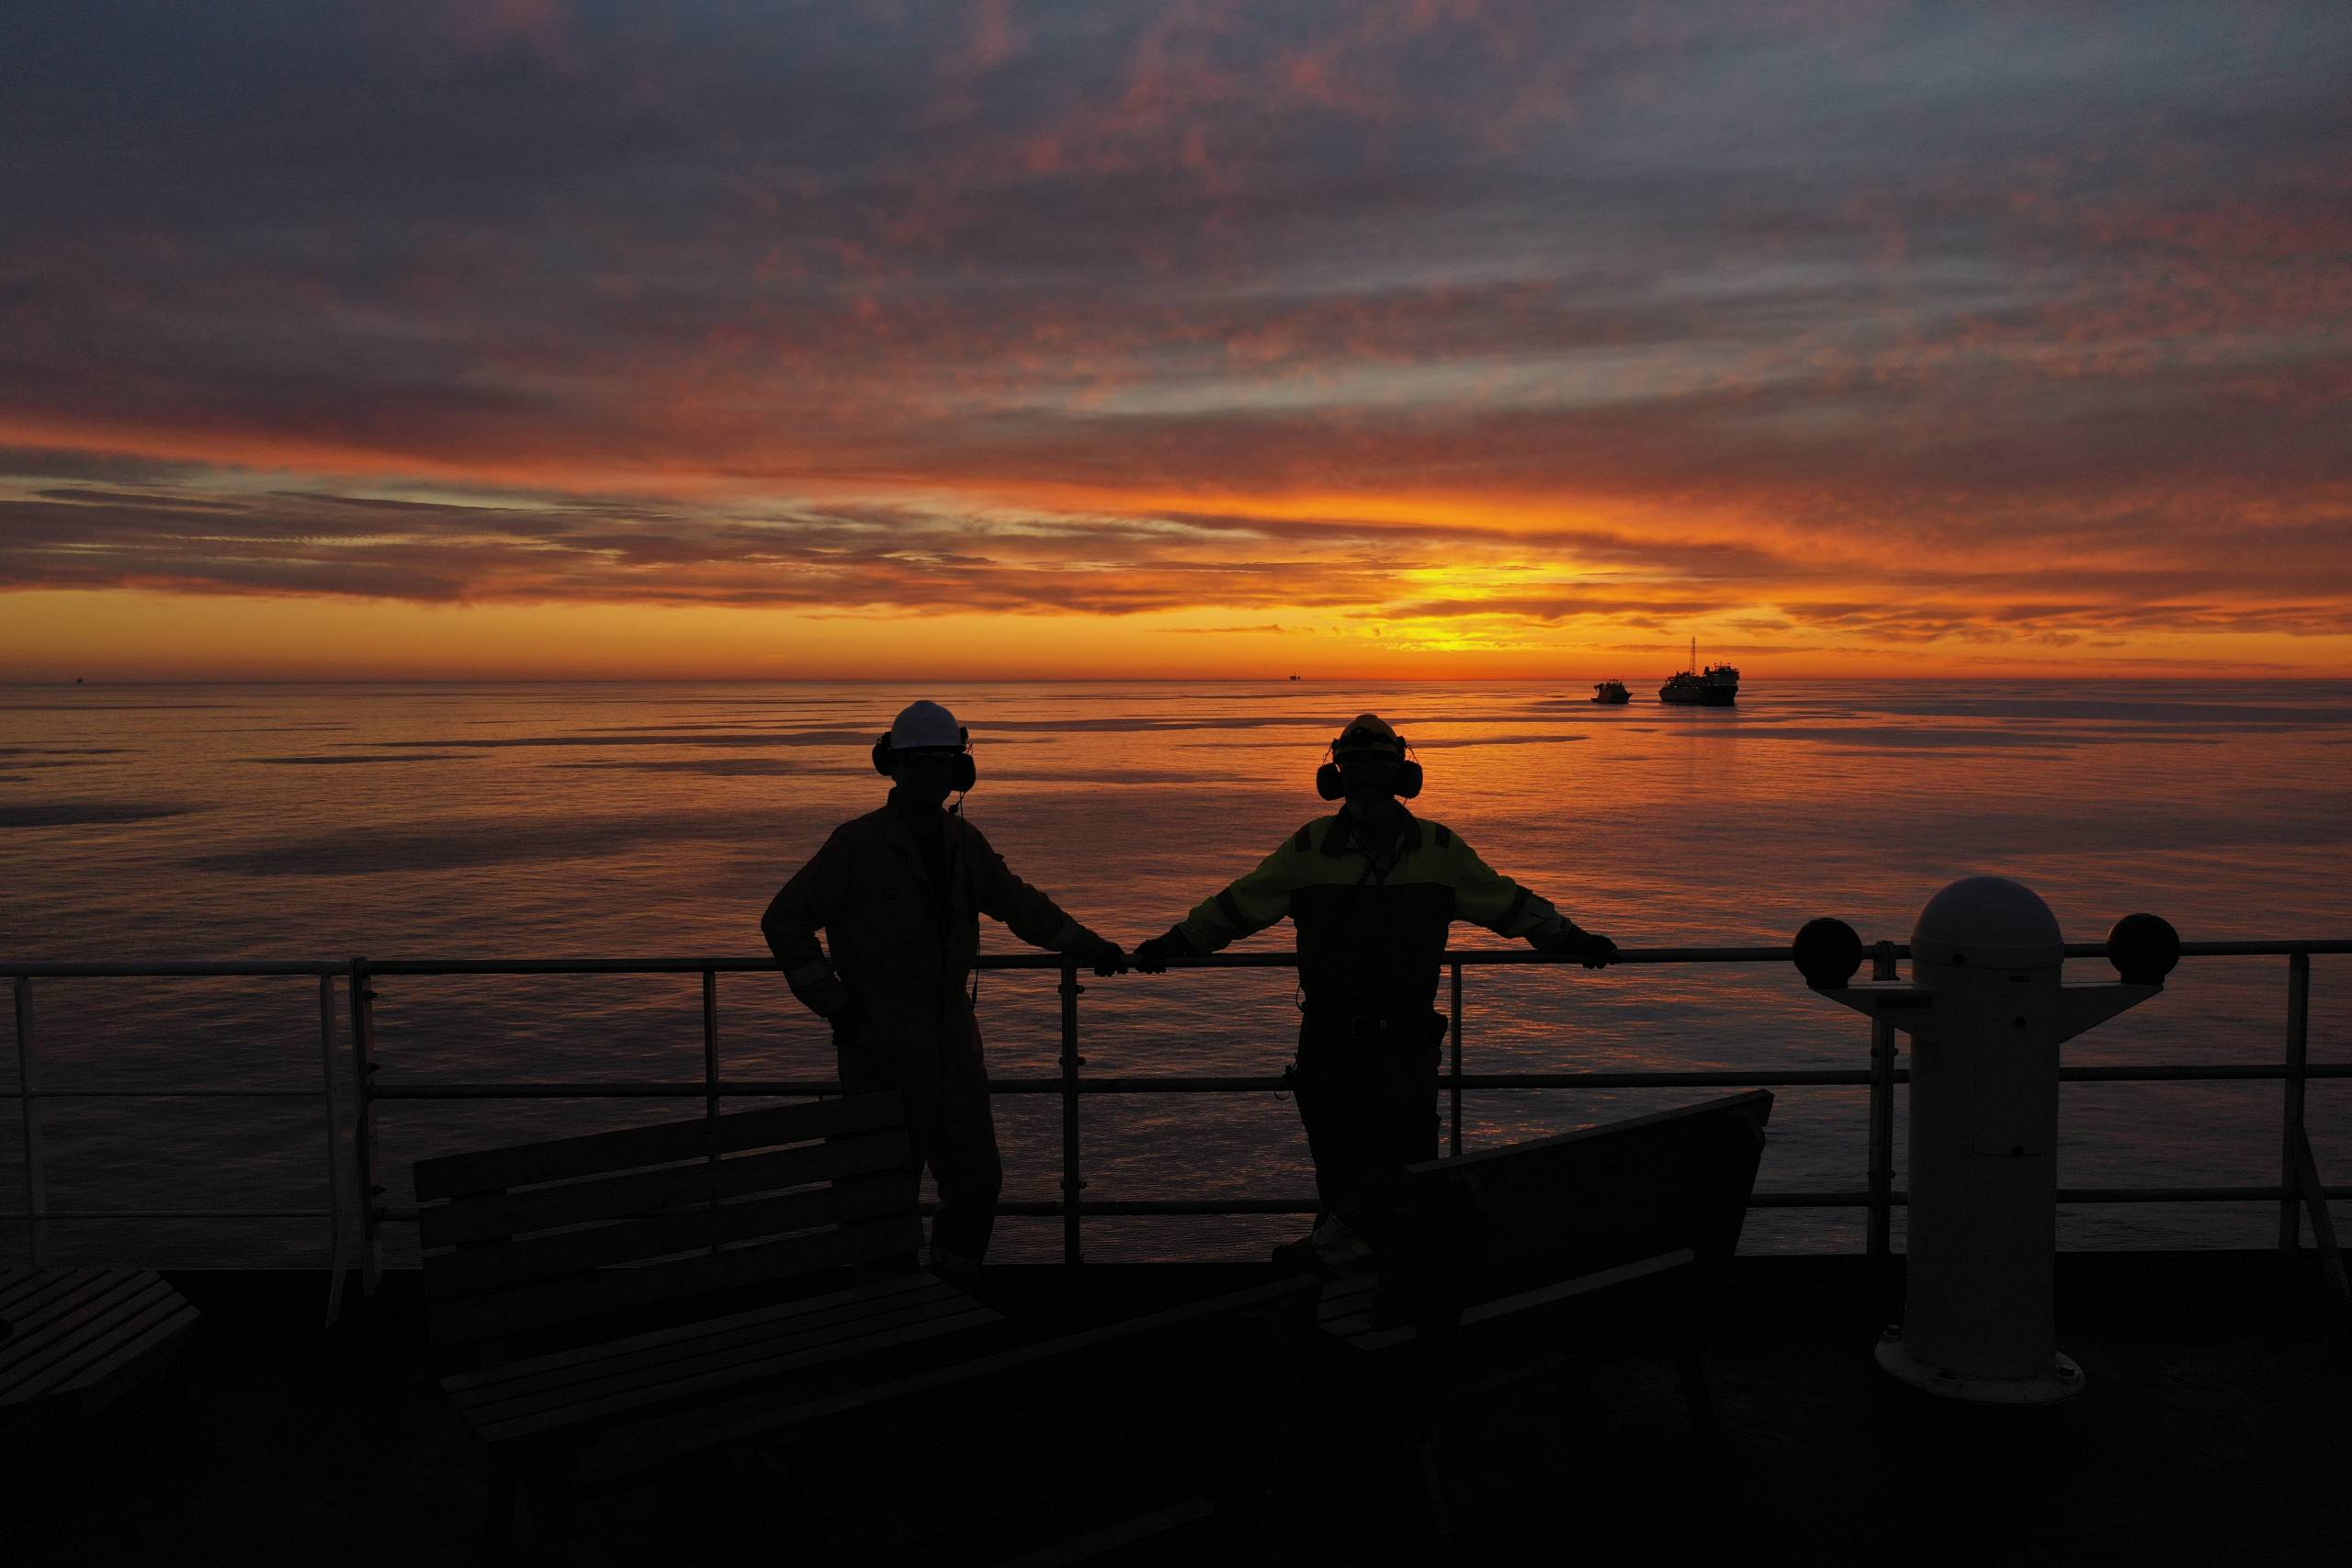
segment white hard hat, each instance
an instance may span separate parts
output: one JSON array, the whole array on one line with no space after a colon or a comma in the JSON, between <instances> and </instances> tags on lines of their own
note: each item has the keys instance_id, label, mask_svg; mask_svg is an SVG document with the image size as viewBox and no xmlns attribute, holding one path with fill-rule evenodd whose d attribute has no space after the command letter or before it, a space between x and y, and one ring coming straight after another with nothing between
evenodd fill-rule
<instances>
[{"instance_id":1,"label":"white hard hat","mask_svg":"<svg viewBox=\"0 0 2352 1568\"><path fill-rule=\"evenodd\" d=\"M1351 720L1332 746L1334 756L1342 756L1359 750L1382 750L1402 757L1407 744L1391 725L1375 714L1367 712Z\"/></svg>"},{"instance_id":2,"label":"white hard hat","mask_svg":"<svg viewBox=\"0 0 2352 1568\"><path fill-rule=\"evenodd\" d=\"M961 749L967 739L954 715L943 705L925 700L910 704L896 716L888 735L892 750L940 748Z\"/></svg>"}]
</instances>

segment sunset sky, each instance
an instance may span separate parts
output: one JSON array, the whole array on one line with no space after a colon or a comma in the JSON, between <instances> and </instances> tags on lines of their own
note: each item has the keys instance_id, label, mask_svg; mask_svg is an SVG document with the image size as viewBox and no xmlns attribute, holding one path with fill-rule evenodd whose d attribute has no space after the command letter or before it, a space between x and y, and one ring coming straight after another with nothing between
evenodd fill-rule
<instances>
[{"instance_id":1,"label":"sunset sky","mask_svg":"<svg viewBox=\"0 0 2352 1568\"><path fill-rule=\"evenodd\" d=\"M1686 637L1758 675L2345 675L2352 662L2352 6L1950 5L1170 4L571 3L562 0L181 5L12 0L0 14L0 678L1133 676L1654 679L1680 665Z\"/></svg>"}]
</instances>

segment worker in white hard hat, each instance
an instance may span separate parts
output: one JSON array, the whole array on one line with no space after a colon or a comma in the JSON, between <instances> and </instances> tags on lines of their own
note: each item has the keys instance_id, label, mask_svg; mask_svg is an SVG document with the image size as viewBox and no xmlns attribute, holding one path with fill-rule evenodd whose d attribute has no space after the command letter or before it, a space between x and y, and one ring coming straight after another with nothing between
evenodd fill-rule
<instances>
[{"instance_id":1,"label":"worker in white hard hat","mask_svg":"<svg viewBox=\"0 0 2352 1568\"><path fill-rule=\"evenodd\" d=\"M1276 1250L1279 1260L1328 1276L1362 1270L1396 1238L1402 1175L1408 1165L1438 1156L1436 1091L1442 1043L1451 1022L1433 1004L1450 925L1460 919L1600 968L1616 952L1611 939L1581 929L1531 890L1492 870L1448 827L1414 817L1399 801L1419 795L1424 777L1404 738L1375 714L1364 713L1343 728L1317 775L1317 793L1343 807L1298 829L1254 870L1195 908L1185 919L1135 949L1134 967L1158 974L1173 959L1209 953L1289 917L1297 935L1303 1015L1293 1081L1316 1172L1321 1213L1310 1236Z\"/></svg>"},{"instance_id":2,"label":"worker in white hard hat","mask_svg":"<svg viewBox=\"0 0 2352 1568\"><path fill-rule=\"evenodd\" d=\"M904 1097L915 1164L932 1171L940 1201L932 1234L933 1268L953 1278L975 1272L989 1243L1002 1176L978 1026L969 990L981 913L1002 921L1019 937L1111 975L1124 966L1124 951L1068 916L1052 899L1017 876L957 807L943 809L951 791L960 796L977 779L967 730L940 704L922 700L907 706L872 748L873 765L893 782L885 806L842 825L776 895L762 918L763 931L797 998L831 1025L842 1084L849 1094L897 1090Z\"/></svg>"}]
</instances>

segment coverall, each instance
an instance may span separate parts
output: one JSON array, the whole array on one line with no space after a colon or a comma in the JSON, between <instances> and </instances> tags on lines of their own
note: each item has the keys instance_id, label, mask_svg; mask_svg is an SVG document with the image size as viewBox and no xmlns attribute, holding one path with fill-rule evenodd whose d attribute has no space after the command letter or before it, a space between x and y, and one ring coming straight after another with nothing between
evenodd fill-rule
<instances>
[{"instance_id":1,"label":"coverall","mask_svg":"<svg viewBox=\"0 0 2352 1568\"><path fill-rule=\"evenodd\" d=\"M1246 875L1204 902L1172 930L1196 953L1207 953L1290 917L1295 929L1304 1000L1294 1085L1323 1204L1378 1250L1396 1239L1398 1190L1406 1166L1438 1157L1436 1080L1448 1019L1433 1007L1447 931L1457 918L1544 947L1582 934L1545 899L1490 868L1447 827L1403 814L1402 829L1381 853L1368 853L1346 811L1308 823Z\"/></svg>"},{"instance_id":2,"label":"coverall","mask_svg":"<svg viewBox=\"0 0 2352 1568\"><path fill-rule=\"evenodd\" d=\"M978 950L978 915L999 919L1026 942L1060 951L1094 937L1045 895L1012 874L978 829L959 817L938 812L944 839L929 858L899 808L888 806L842 825L775 896L762 919L763 934L797 996L821 1013L836 975L847 1002L833 1009L839 1076L849 1094L897 1089L904 1098L915 1166L932 1171L940 1201L933 1233L935 1253L978 1263L987 1248L1002 1179L979 1033L967 986ZM935 857L944 875L944 887L925 862ZM831 957L816 939L821 928Z\"/></svg>"}]
</instances>

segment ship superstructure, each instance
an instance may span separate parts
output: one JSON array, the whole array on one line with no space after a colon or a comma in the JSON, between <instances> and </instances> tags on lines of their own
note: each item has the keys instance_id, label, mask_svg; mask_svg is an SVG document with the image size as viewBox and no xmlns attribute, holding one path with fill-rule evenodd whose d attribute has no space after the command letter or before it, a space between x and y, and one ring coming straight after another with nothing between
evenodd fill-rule
<instances>
[{"instance_id":1,"label":"ship superstructure","mask_svg":"<svg viewBox=\"0 0 2352 1568\"><path fill-rule=\"evenodd\" d=\"M1690 662L1684 671L1672 674L1660 688L1659 696L1663 703L1679 705L1727 706L1735 705L1740 672L1729 664L1712 664L1702 670L1697 665L1695 637L1691 644Z\"/></svg>"}]
</instances>

